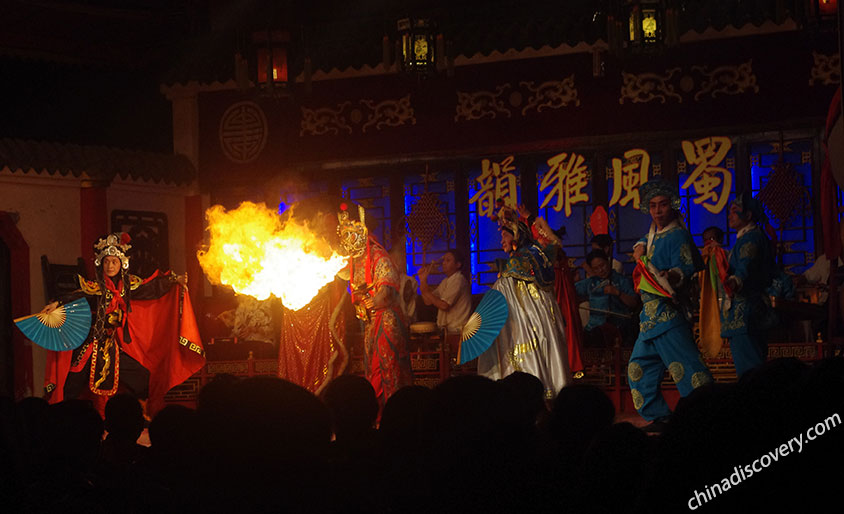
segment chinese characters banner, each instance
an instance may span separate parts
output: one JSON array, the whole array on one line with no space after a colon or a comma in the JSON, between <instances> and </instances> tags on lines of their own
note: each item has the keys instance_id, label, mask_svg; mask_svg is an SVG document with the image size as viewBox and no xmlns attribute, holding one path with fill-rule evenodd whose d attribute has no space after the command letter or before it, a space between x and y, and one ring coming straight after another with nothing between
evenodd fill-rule
<instances>
[{"instance_id":1,"label":"chinese characters banner","mask_svg":"<svg viewBox=\"0 0 844 514\"><path fill-rule=\"evenodd\" d=\"M550 206L557 212L564 211L566 218L572 215L572 206L581 203L589 203L590 195L585 191L589 184L590 174L586 159L582 154L562 152L547 159L547 169L539 181L540 199L544 190L544 198L540 205L540 209Z\"/></svg>"},{"instance_id":2,"label":"chinese characters banner","mask_svg":"<svg viewBox=\"0 0 844 514\"><path fill-rule=\"evenodd\" d=\"M500 158L482 159L477 169L470 171L468 182L469 202L470 252L471 283L473 294L483 293L494 283L497 277L494 260L505 256L500 244L500 236L497 223L493 218L502 204L516 209L519 201L520 168L514 156Z\"/></svg>"},{"instance_id":3,"label":"chinese characters banner","mask_svg":"<svg viewBox=\"0 0 844 514\"><path fill-rule=\"evenodd\" d=\"M682 141L680 150L677 154L677 169L684 220L695 241L702 246L702 233L707 227L718 227L726 234L725 244L731 245L735 234L730 232L727 220L729 202L735 197L735 164L734 151L730 138L717 136Z\"/></svg>"},{"instance_id":4,"label":"chinese characters banner","mask_svg":"<svg viewBox=\"0 0 844 514\"><path fill-rule=\"evenodd\" d=\"M692 141L685 140L681 144L686 163L693 169L686 169L687 175L681 185L681 189L694 188L696 194L693 200L695 204L700 205L712 214L720 214L727 204L732 189L734 165L729 170L724 161L733 146L729 137L708 137Z\"/></svg>"},{"instance_id":5,"label":"chinese characters banner","mask_svg":"<svg viewBox=\"0 0 844 514\"><path fill-rule=\"evenodd\" d=\"M553 153L538 167L537 184L539 204L539 215L545 218L551 228L556 231L562 227L566 230L562 240L565 252L570 259L580 259L589 251L592 234L589 225L589 218L592 212L592 156L575 151Z\"/></svg>"},{"instance_id":6,"label":"chinese characters banner","mask_svg":"<svg viewBox=\"0 0 844 514\"><path fill-rule=\"evenodd\" d=\"M608 211L609 215L608 232L615 242L616 258L624 264L626 271L631 272L633 265L631 260L624 255L632 256L632 246L648 231L651 221L649 216L641 212L641 199L639 193L640 186L661 173L662 153L652 152L644 148L633 148L621 150L610 156L604 167L606 173L608 192Z\"/></svg>"}]
</instances>

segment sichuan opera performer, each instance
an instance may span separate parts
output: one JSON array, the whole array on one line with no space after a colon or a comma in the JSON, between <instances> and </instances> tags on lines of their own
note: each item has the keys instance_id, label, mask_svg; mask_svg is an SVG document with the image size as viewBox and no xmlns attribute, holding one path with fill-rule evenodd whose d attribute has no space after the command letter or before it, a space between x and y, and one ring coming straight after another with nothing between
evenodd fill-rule
<instances>
[{"instance_id":1,"label":"sichuan opera performer","mask_svg":"<svg viewBox=\"0 0 844 514\"><path fill-rule=\"evenodd\" d=\"M478 373L494 380L503 378L517 371L529 373L539 378L544 385L546 398L551 399L572 380L567 358L565 322L554 292L555 273L553 260L533 238L530 229L511 208L503 207L497 216L502 239L502 247L509 257L499 264L499 275L492 287L503 295L507 302L509 313L507 320L491 347L478 357Z\"/></svg>"},{"instance_id":2,"label":"sichuan opera performer","mask_svg":"<svg viewBox=\"0 0 844 514\"><path fill-rule=\"evenodd\" d=\"M721 307L721 336L729 341L737 374L740 378L748 371L763 364L767 356L766 332L776 324L776 316L773 312L767 291L777 272L773 249L767 236L759 225L765 217L760 202L749 193L745 192L737 195L730 205L729 220L730 228L737 231L735 244L729 254L729 263L728 275L722 285L728 292Z\"/></svg>"},{"instance_id":3,"label":"sichuan opera performer","mask_svg":"<svg viewBox=\"0 0 844 514\"><path fill-rule=\"evenodd\" d=\"M45 388L50 404L67 399L90 398L102 415L107 400L118 392L131 394L141 400L148 399L147 412L152 415L162 408L165 394L173 387L183 382L205 365L205 355L190 300L185 287L186 277L157 271L145 280L128 273L129 263L130 237L125 233L113 233L99 239L94 246L96 278L89 281L79 275L79 289L46 306L41 313L48 314L63 305L84 298L91 307L91 329L81 346L69 351L48 351Z\"/></svg>"},{"instance_id":4,"label":"sichuan opera performer","mask_svg":"<svg viewBox=\"0 0 844 514\"><path fill-rule=\"evenodd\" d=\"M689 299L688 287L694 273L703 269L703 260L690 234L679 218L680 200L675 187L659 179L651 179L640 188L640 208L643 213L650 214L652 221L649 233L634 245L634 256L637 262L633 277L634 287L640 295L643 306L640 314L639 335L634 345L628 366L628 375L633 403L640 415L651 423L646 430L659 431L672 412L659 389L666 366L682 397L688 396L694 389L712 381L712 377L698 350L683 301Z\"/></svg>"},{"instance_id":5,"label":"sichuan opera performer","mask_svg":"<svg viewBox=\"0 0 844 514\"><path fill-rule=\"evenodd\" d=\"M554 292L558 304L565 319L565 337L569 369L574 379L581 379L584 375L584 366L581 355L583 329L580 317L576 291L572 273L569 267L568 258L562 246L562 241L550 227L544 218L538 217L531 224L532 235L554 263Z\"/></svg>"},{"instance_id":6,"label":"sichuan opera performer","mask_svg":"<svg viewBox=\"0 0 844 514\"><path fill-rule=\"evenodd\" d=\"M408 327L402 311L399 295L399 274L387 251L370 236L365 225L365 211L358 205L358 220L352 220L347 204L343 203L339 212L337 231L342 248L348 255L348 266L342 273L348 275L350 293L356 316L364 325L364 363L366 376L374 388L380 404L384 405L387 399L400 388L413 383L410 359L407 347Z\"/></svg>"}]
</instances>

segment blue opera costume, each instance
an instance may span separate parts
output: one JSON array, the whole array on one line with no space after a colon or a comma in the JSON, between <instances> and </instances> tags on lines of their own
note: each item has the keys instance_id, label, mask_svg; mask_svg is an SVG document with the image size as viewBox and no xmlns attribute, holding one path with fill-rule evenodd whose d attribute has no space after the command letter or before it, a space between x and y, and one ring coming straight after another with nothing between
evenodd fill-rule
<instances>
[{"instance_id":1,"label":"blue opera costume","mask_svg":"<svg viewBox=\"0 0 844 514\"><path fill-rule=\"evenodd\" d=\"M667 368L681 395L686 396L694 389L712 381L712 377L703 360L694 338L691 325L675 298L653 294L641 288L640 293L643 306L640 315L640 330L628 364L628 379L634 406L641 416L649 421L667 417L672 413L660 390L660 384ZM674 288L682 291L690 282L694 273L703 268L702 258L690 234L677 219L658 231L653 223L649 235L639 242L647 245L647 255L651 269L657 272L669 272L676 277ZM667 184L655 180L645 184L640 190L642 211L648 213L648 203L651 198L662 195L671 197L675 211L680 207L676 191L671 190Z\"/></svg>"},{"instance_id":2,"label":"blue opera costume","mask_svg":"<svg viewBox=\"0 0 844 514\"><path fill-rule=\"evenodd\" d=\"M766 235L756 224L739 231L736 242L729 256L729 275L735 279L736 291L733 297L724 299L721 310L721 337L730 339L730 346L738 376L742 376L745 372L764 363L767 356L766 332L773 324L774 318L767 292L776 271L771 245Z\"/></svg>"},{"instance_id":3,"label":"blue opera costume","mask_svg":"<svg viewBox=\"0 0 844 514\"><path fill-rule=\"evenodd\" d=\"M610 275L606 280L596 276L591 276L577 282L575 288L578 296L588 298L590 308L598 310L590 312L588 324L583 329L589 331L595 329L607 321L619 327L628 325L627 320L623 318L605 314L605 312L611 312L630 317L630 309L616 296L604 293L604 287L608 285L614 286L622 293L630 295L636 295L631 279L615 271L611 270Z\"/></svg>"}]
</instances>

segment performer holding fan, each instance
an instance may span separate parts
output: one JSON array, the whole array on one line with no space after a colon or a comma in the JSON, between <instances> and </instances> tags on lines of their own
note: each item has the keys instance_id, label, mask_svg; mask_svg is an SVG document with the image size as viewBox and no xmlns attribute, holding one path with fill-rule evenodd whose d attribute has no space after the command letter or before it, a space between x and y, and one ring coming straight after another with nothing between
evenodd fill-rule
<instances>
[{"instance_id":1,"label":"performer holding fan","mask_svg":"<svg viewBox=\"0 0 844 514\"><path fill-rule=\"evenodd\" d=\"M157 272L145 280L128 273L130 241L128 234L115 232L100 239L94 244L96 280L89 280L79 277L80 289L46 306L40 313L17 322L22 331L36 343L48 349L45 385L48 400L53 403L68 399L86 397L93 399L102 414L107 399L119 391L129 393L141 399L150 398L149 412L153 413L163 406L163 397L170 388L184 381L204 365L205 358L189 297L184 292L185 276Z\"/></svg>"},{"instance_id":2,"label":"performer holding fan","mask_svg":"<svg viewBox=\"0 0 844 514\"><path fill-rule=\"evenodd\" d=\"M460 359L463 363L479 351L477 345L487 333L495 339L487 343L488 349L478 356L478 373L492 379L504 378L515 371L522 371L535 375L543 382L546 399L552 399L572 379L567 357L564 318L554 294L554 273L553 260L533 238L530 230L513 209L504 206L498 214L502 248L508 255L507 260L500 260L498 278L479 306L477 316L469 322L464 330ZM492 330L485 330L485 320L501 319ZM502 298L508 309L500 308ZM498 326L501 334L496 335Z\"/></svg>"}]
</instances>

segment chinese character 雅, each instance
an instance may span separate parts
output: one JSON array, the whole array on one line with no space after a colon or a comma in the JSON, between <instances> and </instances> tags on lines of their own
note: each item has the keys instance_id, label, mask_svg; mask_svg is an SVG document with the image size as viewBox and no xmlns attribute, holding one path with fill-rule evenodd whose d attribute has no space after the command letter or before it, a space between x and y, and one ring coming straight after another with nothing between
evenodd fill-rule
<instances>
[{"instance_id":1,"label":"chinese character \u96c5","mask_svg":"<svg viewBox=\"0 0 844 514\"><path fill-rule=\"evenodd\" d=\"M566 217L571 215L571 205L581 202L589 202L589 195L582 190L588 185L588 170L583 156L575 153L569 154L563 152L548 159L549 170L541 180L540 190L544 190L553 185L539 208L543 208L550 203L552 199L556 199L553 209L558 212L564 208ZM567 156L569 160L565 163Z\"/></svg>"}]
</instances>

